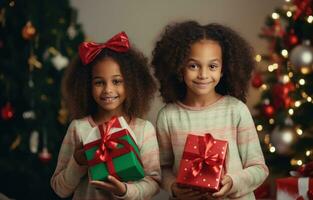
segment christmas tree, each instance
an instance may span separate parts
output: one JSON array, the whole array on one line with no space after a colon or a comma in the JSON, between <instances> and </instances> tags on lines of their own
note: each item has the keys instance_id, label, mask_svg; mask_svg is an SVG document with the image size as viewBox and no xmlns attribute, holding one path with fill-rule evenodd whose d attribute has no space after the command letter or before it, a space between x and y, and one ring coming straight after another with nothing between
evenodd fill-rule
<instances>
[{"instance_id":1,"label":"christmas tree","mask_svg":"<svg viewBox=\"0 0 313 200\"><path fill-rule=\"evenodd\" d=\"M257 55L256 60L259 66L259 70L255 72L252 78L252 86L261 90L261 100L256 106L257 113L254 117L256 126L261 139L261 143L265 156L268 165L272 174L278 174L282 176L286 176L290 170L296 169L301 166L313 160L313 57L313 18L312 14L313 4L313 0L286 0L283 6L275 10L272 14L267 17L264 27L262 29L260 36L268 41L269 51L264 55Z\"/></svg>"},{"instance_id":2,"label":"christmas tree","mask_svg":"<svg viewBox=\"0 0 313 200\"><path fill-rule=\"evenodd\" d=\"M59 149L67 127L67 113L61 100L60 89L62 75L70 60L77 52L78 44L85 39L80 25L76 23L77 12L69 6L69 0L58 0L54 1L44 0L1 0L0 5L0 106L1 111L0 122L0 192L11 198L18 199L53 199L57 198L50 188L50 178L55 168Z\"/></svg>"}]
</instances>

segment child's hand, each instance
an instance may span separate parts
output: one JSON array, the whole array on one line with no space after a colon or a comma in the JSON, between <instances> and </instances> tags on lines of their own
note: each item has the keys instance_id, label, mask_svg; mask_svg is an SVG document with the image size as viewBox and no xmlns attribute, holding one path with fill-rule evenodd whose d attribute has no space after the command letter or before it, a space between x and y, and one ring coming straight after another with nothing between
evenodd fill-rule
<instances>
[{"instance_id":1,"label":"child's hand","mask_svg":"<svg viewBox=\"0 0 313 200\"><path fill-rule=\"evenodd\" d=\"M73 156L75 160L79 165L84 166L82 165L87 165L87 161L84 151L83 146L81 143L79 146L75 148L74 154Z\"/></svg>"},{"instance_id":2,"label":"child's hand","mask_svg":"<svg viewBox=\"0 0 313 200\"><path fill-rule=\"evenodd\" d=\"M231 190L233 183L233 182L230 176L227 175L223 177L221 184L222 184L222 188L217 192L216 192L211 195L215 198L220 198L225 197L226 194Z\"/></svg>"},{"instance_id":3,"label":"child's hand","mask_svg":"<svg viewBox=\"0 0 313 200\"><path fill-rule=\"evenodd\" d=\"M110 175L108 177L109 182L97 181L90 181L91 184L97 188L105 189L105 190L109 191L118 196L124 196L127 190L126 184L120 181L114 177Z\"/></svg>"},{"instance_id":4,"label":"child's hand","mask_svg":"<svg viewBox=\"0 0 313 200\"><path fill-rule=\"evenodd\" d=\"M183 188L179 187L176 183L173 183L171 187L172 191L172 192L174 196L175 197L180 200L194 200L207 199L209 198L209 194L204 192L196 191L190 188Z\"/></svg>"}]
</instances>

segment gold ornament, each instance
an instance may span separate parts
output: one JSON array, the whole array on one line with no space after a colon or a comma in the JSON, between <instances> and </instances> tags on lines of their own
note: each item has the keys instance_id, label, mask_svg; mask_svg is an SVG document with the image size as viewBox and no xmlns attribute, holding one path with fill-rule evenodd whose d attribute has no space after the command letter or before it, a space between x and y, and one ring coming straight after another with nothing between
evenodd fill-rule
<instances>
[{"instance_id":1,"label":"gold ornament","mask_svg":"<svg viewBox=\"0 0 313 200\"><path fill-rule=\"evenodd\" d=\"M36 30L35 28L29 20L23 28L22 31L22 37L26 40L30 40L34 38L36 34Z\"/></svg>"},{"instance_id":2,"label":"gold ornament","mask_svg":"<svg viewBox=\"0 0 313 200\"><path fill-rule=\"evenodd\" d=\"M38 61L37 57L35 55L31 55L28 60L28 63L30 67L30 70L34 69L32 68L35 67L39 69L42 68L42 63Z\"/></svg>"},{"instance_id":3,"label":"gold ornament","mask_svg":"<svg viewBox=\"0 0 313 200\"><path fill-rule=\"evenodd\" d=\"M68 115L69 115L68 111L65 107L65 103L62 99L61 103L61 107L58 113L59 114L58 117L58 121L62 124L66 124L66 123L68 119Z\"/></svg>"},{"instance_id":4,"label":"gold ornament","mask_svg":"<svg viewBox=\"0 0 313 200\"><path fill-rule=\"evenodd\" d=\"M11 143L10 150L14 150L19 146L21 142L21 137L19 133L16 138L12 144Z\"/></svg>"}]
</instances>

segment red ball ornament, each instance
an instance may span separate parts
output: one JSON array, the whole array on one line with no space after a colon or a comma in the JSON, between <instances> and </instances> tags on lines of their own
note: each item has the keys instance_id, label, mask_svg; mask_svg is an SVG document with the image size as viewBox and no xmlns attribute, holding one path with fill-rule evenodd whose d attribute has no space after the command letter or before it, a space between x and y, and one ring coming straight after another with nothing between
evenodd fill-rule
<instances>
[{"instance_id":1,"label":"red ball ornament","mask_svg":"<svg viewBox=\"0 0 313 200\"><path fill-rule=\"evenodd\" d=\"M269 105L263 105L263 112L265 116L269 118L273 117L274 113L275 113L275 109L272 105L268 104Z\"/></svg>"},{"instance_id":2,"label":"red ball ornament","mask_svg":"<svg viewBox=\"0 0 313 200\"><path fill-rule=\"evenodd\" d=\"M293 46L297 45L299 40L298 41L298 37L294 34L291 34L289 37L289 45Z\"/></svg>"},{"instance_id":3,"label":"red ball ornament","mask_svg":"<svg viewBox=\"0 0 313 200\"><path fill-rule=\"evenodd\" d=\"M41 162L45 164L49 162L52 158L51 152L50 154L47 148L48 147L45 147L43 148L41 153L39 153L39 158Z\"/></svg>"},{"instance_id":4,"label":"red ball ornament","mask_svg":"<svg viewBox=\"0 0 313 200\"><path fill-rule=\"evenodd\" d=\"M13 107L12 107L10 102L8 102L1 110L1 116L4 120L8 120L12 118L14 114L14 112Z\"/></svg>"},{"instance_id":5,"label":"red ball ornament","mask_svg":"<svg viewBox=\"0 0 313 200\"><path fill-rule=\"evenodd\" d=\"M36 34L36 30L35 28L29 20L23 28L22 31L22 37L26 40L30 40L34 38Z\"/></svg>"},{"instance_id":6,"label":"red ball ornament","mask_svg":"<svg viewBox=\"0 0 313 200\"><path fill-rule=\"evenodd\" d=\"M262 77L260 73L255 73L252 78L251 81L252 86L255 88L259 88L263 83Z\"/></svg>"}]
</instances>

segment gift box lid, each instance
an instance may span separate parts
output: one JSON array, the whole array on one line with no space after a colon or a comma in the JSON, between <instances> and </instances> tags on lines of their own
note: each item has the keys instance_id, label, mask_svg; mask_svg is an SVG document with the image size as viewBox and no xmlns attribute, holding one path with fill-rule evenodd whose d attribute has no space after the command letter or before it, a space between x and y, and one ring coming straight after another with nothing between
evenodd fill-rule
<instances>
[{"instance_id":1,"label":"gift box lid","mask_svg":"<svg viewBox=\"0 0 313 200\"><path fill-rule=\"evenodd\" d=\"M112 127L109 132L109 134L112 134L121 131L119 130L127 129L129 133L132 137L136 144L137 144L136 136L132 129L129 126L125 119L122 116L117 118L119 120L117 120L120 125L120 127ZM88 136L84 139L83 140L83 145L85 145L101 138L101 135L98 126L94 126L88 134Z\"/></svg>"}]
</instances>

